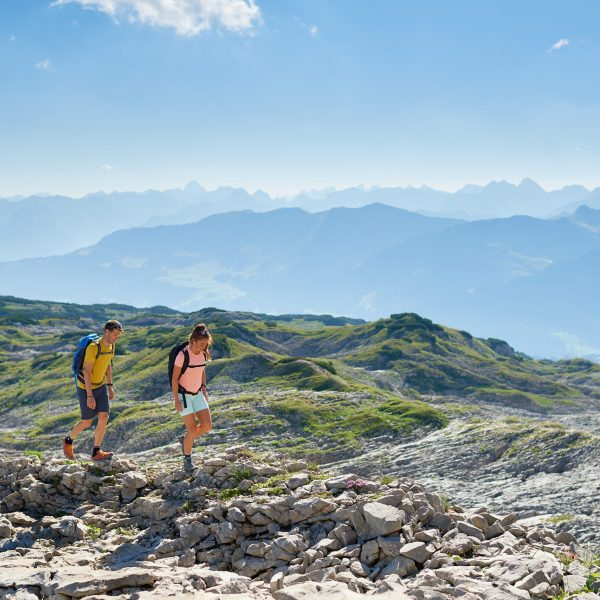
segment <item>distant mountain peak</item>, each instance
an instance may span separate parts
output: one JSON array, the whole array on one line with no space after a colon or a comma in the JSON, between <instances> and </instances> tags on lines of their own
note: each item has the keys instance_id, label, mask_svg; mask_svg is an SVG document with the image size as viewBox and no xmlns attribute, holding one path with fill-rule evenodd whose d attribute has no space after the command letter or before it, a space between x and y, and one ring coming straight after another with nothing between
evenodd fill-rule
<instances>
[{"instance_id":1,"label":"distant mountain peak","mask_svg":"<svg viewBox=\"0 0 600 600\"><path fill-rule=\"evenodd\" d=\"M518 185L517 187L522 190L532 190L545 192L545 190L538 184L530 178L524 178Z\"/></svg>"},{"instance_id":2,"label":"distant mountain peak","mask_svg":"<svg viewBox=\"0 0 600 600\"><path fill-rule=\"evenodd\" d=\"M467 184L457 190L456 194L462 194L460 193L469 194L477 194L481 193L484 188L482 186L475 184Z\"/></svg>"},{"instance_id":3,"label":"distant mountain peak","mask_svg":"<svg viewBox=\"0 0 600 600\"><path fill-rule=\"evenodd\" d=\"M189 193L190 192L204 192L205 190L196 180L192 180L184 187L184 191Z\"/></svg>"},{"instance_id":4,"label":"distant mountain peak","mask_svg":"<svg viewBox=\"0 0 600 600\"><path fill-rule=\"evenodd\" d=\"M499 181L493 180L486 185L484 189L499 189L497 188L504 189L513 189L517 186L505 180L501 180Z\"/></svg>"},{"instance_id":5,"label":"distant mountain peak","mask_svg":"<svg viewBox=\"0 0 600 600\"><path fill-rule=\"evenodd\" d=\"M264 200L268 201L272 200L271 196L268 193L261 189L257 189L251 196L252 198L256 200Z\"/></svg>"}]
</instances>

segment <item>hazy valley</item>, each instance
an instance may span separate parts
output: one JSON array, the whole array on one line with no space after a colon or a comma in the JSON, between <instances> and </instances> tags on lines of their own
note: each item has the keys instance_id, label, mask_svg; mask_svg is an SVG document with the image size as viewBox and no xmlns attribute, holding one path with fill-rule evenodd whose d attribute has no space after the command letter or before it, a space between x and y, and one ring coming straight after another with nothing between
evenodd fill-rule
<instances>
[{"instance_id":1,"label":"hazy valley","mask_svg":"<svg viewBox=\"0 0 600 600\"><path fill-rule=\"evenodd\" d=\"M600 355L600 327L597 321L597 300L600 296L600 210L582 207L569 216L549 220L523 216L489 220L467 221L424 216L379 203L357 208L337 208L313 214L293 207L265 212L240 211L214 215L190 224L126 229L109 234L98 243L68 254L0 263L1 292L21 297L85 303L117 302L145 306L161 304L189 312L208 305L267 313L328 313L367 319L383 317L399 310L429 315L432 319L485 336L502 337L527 354L544 357L582 356L597 359ZM81 285L88 280L98 285Z\"/></svg>"}]
</instances>

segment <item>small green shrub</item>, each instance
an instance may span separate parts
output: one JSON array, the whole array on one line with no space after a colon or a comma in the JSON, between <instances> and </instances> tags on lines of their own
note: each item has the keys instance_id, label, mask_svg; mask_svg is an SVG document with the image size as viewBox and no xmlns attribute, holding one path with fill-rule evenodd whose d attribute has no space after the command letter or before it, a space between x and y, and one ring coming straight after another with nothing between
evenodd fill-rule
<instances>
[{"instance_id":1,"label":"small green shrub","mask_svg":"<svg viewBox=\"0 0 600 600\"><path fill-rule=\"evenodd\" d=\"M241 483L243 480L247 480L251 478L253 473L249 467L245 466L239 466L234 469L231 477L233 481L237 484Z\"/></svg>"},{"instance_id":2,"label":"small green shrub","mask_svg":"<svg viewBox=\"0 0 600 600\"><path fill-rule=\"evenodd\" d=\"M129 536L129 537L137 535L139 531L134 527L119 527L114 530L118 535Z\"/></svg>"},{"instance_id":3,"label":"small green shrub","mask_svg":"<svg viewBox=\"0 0 600 600\"><path fill-rule=\"evenodd\" d=\"M99 526L93 525L89 525L87 531L87 537L92 540L97 540L100 536L102 532L101 528Z\"/></svg>"},{"instance_id":4,"label":"small green shrub","mask_svg":"<svg viewBox=\"0 0 600 600\"><path fill-rule=\"evenodd\" d=\"M220 492L219 497L220 500L225 501L238 496L241 495L241 491L237 488L228 488L230 489L225 489Z\"/></svg>"}]
</instances>

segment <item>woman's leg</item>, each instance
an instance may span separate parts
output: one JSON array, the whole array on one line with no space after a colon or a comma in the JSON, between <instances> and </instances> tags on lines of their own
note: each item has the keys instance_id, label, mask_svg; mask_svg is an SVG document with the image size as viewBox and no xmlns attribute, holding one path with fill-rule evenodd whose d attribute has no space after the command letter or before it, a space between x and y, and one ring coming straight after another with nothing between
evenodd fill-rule
<instances>
[{"instance_id":1,"label":"woman's leg","mask_svg":"<svg viewBox=\"0 0 600 600\"><path fill-rule=\"evenodd\" d=\"M195 414L191 413L181 417L186 428L186 433L183 440L183 451L184 455L191 455L192 451L193 441L196 436L196 419Z\"/></svg>"},{"instance_id":2,"label":"woman's leg","mask_svg":"<svg viewBox=\"0 0 600 600\"><path fill-rule=\"evenodd\" d=\"M198 424L195 428L195 437L203 435L210 431L212 428L212 421L210 411L208 408L202 410L195 413L194 414L195 419L197 419Z\"/></svg>"}]
</instances>

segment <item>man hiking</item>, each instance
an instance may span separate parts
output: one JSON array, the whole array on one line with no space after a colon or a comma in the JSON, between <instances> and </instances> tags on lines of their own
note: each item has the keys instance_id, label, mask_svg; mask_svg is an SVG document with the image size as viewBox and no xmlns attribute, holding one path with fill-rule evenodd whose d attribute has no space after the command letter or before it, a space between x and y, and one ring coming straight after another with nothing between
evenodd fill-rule
<instances>
[{"instance_id":1,"label":"man hiking","mask_svg":"<svg viewBox=\"0 0 600 600\"><path fill-rule=\"evenodd\" d=\"M116 342L124 329L117 320L110 320L105 324L103 336L89 341L86 348L81 371L75 373L77 382L77 391L81 413L81 421L75 425L68 436L63 439L63 450L66 458L73 460L74 454L73 441L81 432L91 426L93 420L97 415L97 423L94 435L94 444L91 458L95 461L110 459L114 456L112 452L104 452L101 447L106 431L109 415L109 400L114 400L114 393L112 375L112 360L115 354Z\"/></svg>"}]
</instances>

